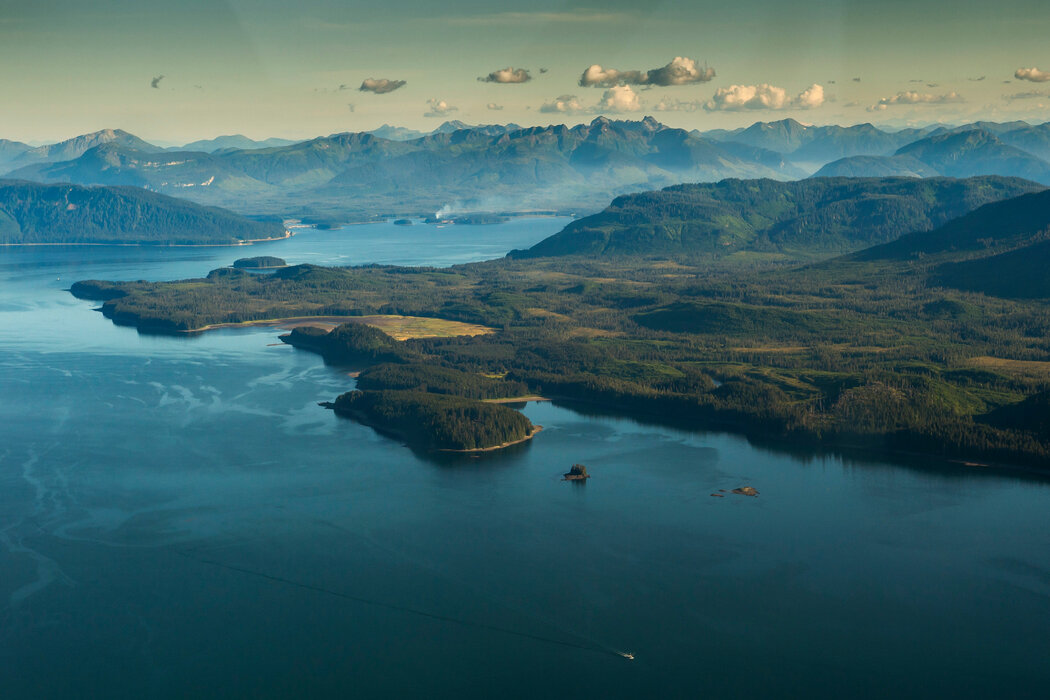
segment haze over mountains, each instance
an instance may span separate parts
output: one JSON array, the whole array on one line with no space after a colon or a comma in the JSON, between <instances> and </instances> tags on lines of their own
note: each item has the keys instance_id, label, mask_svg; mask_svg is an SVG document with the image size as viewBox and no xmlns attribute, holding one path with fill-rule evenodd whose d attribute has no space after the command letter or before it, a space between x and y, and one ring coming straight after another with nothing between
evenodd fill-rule
<instances>
[{"instance_id":1,"label":"haze over mountains","mask_svg":"<svg viewBox=\"0 0 1050 700\"><path fill-rule=\"evenodd\" d=\"M308 217L338 221L450 211L597 211L617 195L691 182L713 182L728 178L801 179L810 176L906 176L915 177L995 175L1019 177L1050 186L1050 124L980 122L959 127L938 126L892 132L867 124L851 126L808 126L791 119L757 123L744 129L703 132L669 128L649 117L639 121L615 121L600 117L588 124L522 128L514 124L473 126L451 121L426 134L387 125L370 132L336 134L295 143L274 139L256 141L237 135L195 142L180 149L161 149L121 130L106 130L37 149L12 141L0 141L0 174L31 181L138 186L204 203L228 207L242 213Z\"/></svg>"}]
</instances>

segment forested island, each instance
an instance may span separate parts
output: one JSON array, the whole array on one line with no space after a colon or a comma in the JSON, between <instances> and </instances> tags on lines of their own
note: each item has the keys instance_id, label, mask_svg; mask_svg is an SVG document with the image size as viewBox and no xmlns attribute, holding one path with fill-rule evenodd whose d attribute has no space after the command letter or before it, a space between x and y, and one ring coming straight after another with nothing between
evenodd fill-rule
<instances>
[{"instance_id":1,"label":"forested island","mask_svg":"<svg viewBox=\"0 0 1050 700\"><path fill-rule=\"evenodd\" d=\"M257 257L242 258L235 260L231 267L242 269L265 269L287 267L286 261L281 258L272 256L255 256Z\"/></svg>"},{"instance_id":2,"label":"forested island","mask_svg":"<svg viewBox=\"0 0 1050 700\"><path fill-rule=\"evenodd\" d=\"M305 315L401 314L455 320L500 329L495 333L396 340L369 325L351 324L330 331L297 328L284 341L324 355L327 361L364 366L354 410L374 423L399 431L400 421L453 409L441 396L476 402L528 393L692 428L725 428L799 449L855 448L915 452L967 462L1010 463L1045 469L1050 462L1050 307L1044 291L1050 226L1050 192L1042 191L990 203L945 224L854 253L802 265L698 251L653 255L616 253L498 260L443 269L382 266L334 269L300 264L264 276L220 270L203 279L168 283L94 281L74 285L74 294L102 300L105 315L125 323L197 327L226 320ZM449 444L446 436L417 444Z\"/></svg>"},{"instance_id":3,"label":"forested island","mask_svg":"<svg viewBox=\"0 0 1050 700\"><path fill-rule=\"evenodd\" d=\"M88 187L66 184L43 184L12 180L0 180L0 244L139 244L162 245L235 245L247 242L287 237L288 233L280 220L255 221L221 208L205 206L131 186Z\"/></svg>"}]
</instances>

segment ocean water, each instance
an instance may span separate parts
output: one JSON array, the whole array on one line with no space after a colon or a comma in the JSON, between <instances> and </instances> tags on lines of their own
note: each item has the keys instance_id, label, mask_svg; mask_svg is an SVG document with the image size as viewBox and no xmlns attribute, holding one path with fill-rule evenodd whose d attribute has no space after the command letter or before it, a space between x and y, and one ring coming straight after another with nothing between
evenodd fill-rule
<instances>
[{"instance_id":1,"label":"ocean water","mask_svg":"<svg viewBox=\"0 0 1050 700\"><path fill-rule=\"evenodd\" d=\"M913 460L798 453L723 433L684 431L542 403L522 409L546 429L532 442L497 454L439 459L410 449L316 405L354 386L352 379L315 356L278 343L274 329L221 330L189 338L148 335L114 325L64 290L76 279L171 279L200 276L241 256L264 254L320 264L447 264L490 258L536 242L564 226L565 219L531 219L480 227L366 225L331 231L304 230L292 239L246 248L41 247L0 249L0 698L335 697L931 697L1044 697L1050 680L1050 481L1027 474ZM594 477L583 485L559 481L572 462L584 462ZM715 493L745 485L759 489L758 498Z\"/></svg>"}]
</instances>

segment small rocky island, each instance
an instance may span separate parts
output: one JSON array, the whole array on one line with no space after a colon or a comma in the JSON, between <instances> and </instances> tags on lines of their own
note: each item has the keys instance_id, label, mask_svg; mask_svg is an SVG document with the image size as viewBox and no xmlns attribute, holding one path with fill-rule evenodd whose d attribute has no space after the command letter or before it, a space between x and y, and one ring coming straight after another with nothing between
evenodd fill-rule
<instances>
[{"instance_id":1,"label":"small rocky island","mask_svg":"<svg viewBox=\"0 0 1050 700\"><path fill-rule=\"evenodd\" d=\"M271 256L255 256L257 257L242 258L234 261L232 267L239 269L266 269L287 267L286 261L280 258Z\"/></svg>"},{"instance_id":2,"label":"small rocky island","mask_svg":"<svg viewBox=\"0 0 1050 700\"><path fill-rule=\"evenodd\" d=\"M583 481L591 477L590 476L585 465L580 464L573 464L569 472L565 473L563 481Z\"/></svg>"}]
</instances>

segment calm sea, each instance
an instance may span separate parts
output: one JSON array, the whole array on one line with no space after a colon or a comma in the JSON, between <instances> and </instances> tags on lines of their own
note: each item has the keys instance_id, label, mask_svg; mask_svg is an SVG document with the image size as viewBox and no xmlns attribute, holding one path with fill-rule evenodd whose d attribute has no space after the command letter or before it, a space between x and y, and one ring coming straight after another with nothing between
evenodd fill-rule
<instances>
[{"instance_id":1,"label":"calm sea","mask_svg":"<svg viewBox=\"0 0 1050 700\"><path fill-rule=\"evenodd\" d=\"M64 290L76 279L171 279L200 276L243 255L278 255L292 263L359 264L373 262L439 265L490 258L529 245L562 228L565 219L535 219L478 227L367 225L332 231L305 230L292 239L248 248L45 247L0 250L0 698L335 697L1046 697L1050 673L1050 482L1032 476L936 463L792 453L722 433L687 432L535 402L523 411L546 429L530 444L485 457L434 460L316 406L353 387L353 380L313 355L277 344L275 329L224 330L189 338L144 335L112 324ZM573 462L585 463L594 477L583 486L558 480ZM760 497L709 495L749 484Z\"/></svg>"}]
</instances>

